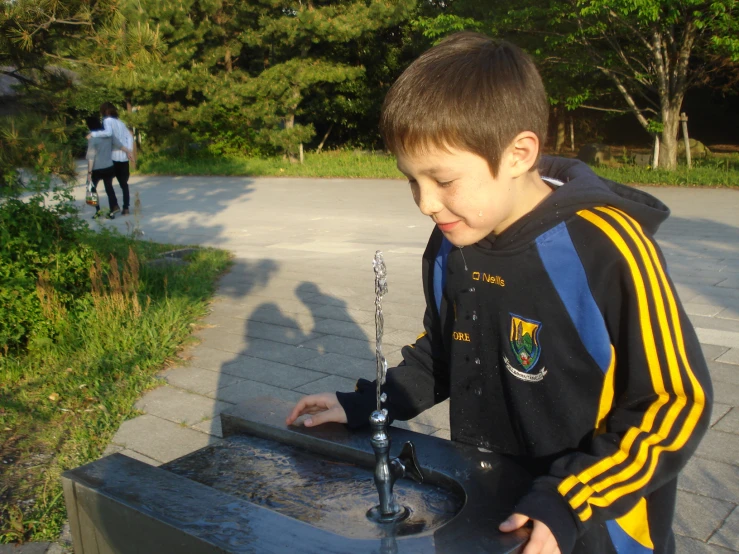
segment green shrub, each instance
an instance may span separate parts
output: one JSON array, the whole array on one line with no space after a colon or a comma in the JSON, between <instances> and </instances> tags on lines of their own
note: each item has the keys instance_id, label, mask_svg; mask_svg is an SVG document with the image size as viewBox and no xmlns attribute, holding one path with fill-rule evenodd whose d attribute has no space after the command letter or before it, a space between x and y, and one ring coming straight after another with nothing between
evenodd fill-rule
<instances>
[{"instance_id":1,"label":"green shrub","mask_svg":"<svg viewBox=\"0 0 739 554\"><path fill-rule=\"evenodd\" d=\"M37 197L26 202L16 199L7 199L0 207L0 343L6 352L24 348L30 340L43 341L53 339L65 323L67 313L78 311L80 299L89 291L89 272L93 259L92 249L79 240L87 231L82 222L68 213L63 203L50 208L40 203Z\"/></svg>"}]
</instances>

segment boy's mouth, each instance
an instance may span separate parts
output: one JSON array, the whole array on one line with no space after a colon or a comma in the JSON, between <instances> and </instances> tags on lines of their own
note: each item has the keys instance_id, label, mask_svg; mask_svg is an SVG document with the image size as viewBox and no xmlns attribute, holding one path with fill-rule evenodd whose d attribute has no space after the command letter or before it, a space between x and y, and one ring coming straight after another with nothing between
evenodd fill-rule
<instances>
[{"instance_id":1,"label":"boy's mouth","mask_svg":"<svg viewBox=\"0 0 739 554\"><path fill-rule=\"evenodd\" d=\"M437 222L437 225L442 232L446 232L450 231L455 227L458 225L459 221L454 221L456 222L443 223Z\"/></svg>"}]
</instances>

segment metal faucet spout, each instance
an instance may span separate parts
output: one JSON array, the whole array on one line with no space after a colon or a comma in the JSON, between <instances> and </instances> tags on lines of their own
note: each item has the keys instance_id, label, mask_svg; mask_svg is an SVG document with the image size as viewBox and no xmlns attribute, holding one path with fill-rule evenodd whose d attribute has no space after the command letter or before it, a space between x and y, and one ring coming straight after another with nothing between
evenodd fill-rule
<instances>
[{"instance_id":1,"label":"metal faucet spout","mask_svg":"<svg viewBox=\"0 0 739 554\"><path fill-rule=\"evenodd\" d=\"M408 476L419 482L424 480L415 456L415 450L412 443L406 442L399 458L391 459L389 455L391 442L387 432L388 422L386 410L372 412L370 419L372 434L370 441L375 453L375 464L374 480L379 496L380 504L368 512L368 516L383 523L398 521L406 518L409 514L408 509L396 503L393 493L394 484L398 479Z\"/></svg>"},{"instance_id":2,"label":"metal faucet spout","mask_svg":"<svg viewBox=\"0 0 739 554\"><path fill-rule=\"evenodd\" d=\"M423 478L415 456L415 450L412 443L407 442L398 458L390 460L389 454L391 442L387 432L388 422L388 411L381 408L387 396L381 392L381 386L386 382L387 363L382 353L382 338L384 327L384 319L382 311L382 298L387 292L386 268L382 253L377 250L373 263L375 280L376 363L377 373L376 388L377 410L370 415L370 422L372 431L371 444L375 454L374 482L379 494L380 504L366 512L369 518L379 523L397 522L407 518L410 512L406 507L400 506L396 503L392 492L395 481L407 475L420 483Z\"/></svg>"}]
</instances>

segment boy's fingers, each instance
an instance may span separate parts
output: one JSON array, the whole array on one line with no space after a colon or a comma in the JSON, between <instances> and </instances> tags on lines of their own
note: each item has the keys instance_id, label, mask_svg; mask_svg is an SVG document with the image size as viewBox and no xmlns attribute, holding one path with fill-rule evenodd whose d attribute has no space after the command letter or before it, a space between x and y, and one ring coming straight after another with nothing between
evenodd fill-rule
<instances>
[{"instance_id":1,"label":"boy's fingers","mask_svg":"<svg viewBox=\"0 0 739 554\"><path fill-rule=\"evenodd\" d=\"M307 413L313 414L328 408L324 399L317 395L310 395L300 399L286 419L286 424L291 425L299 417Z\"/></svg>"},{"instance_id":2,"label":"boy's fingers","mask_svg":"<svg viewBox=\"0 0 739 554\"><path fill-rule=\"evenodd\" d=\"M329 422L337 422L338 415L336 409L330 409L312 415L304 420L304 426L309 427L320 425Z\"/></svg>"},{"instance_id":3,"label":"boy's fingers","mask_svg":"<svg viewBox=\"0 0 739 554\"><path fill-rule=\"evenodd\" d=\"M286 420L286 425L291 425L303 412L306 409L308 401L307 400L308 397L303 397L305 398L300 399L293 409L289 415Z\"/></svg>"},{"instance_id":4,"label":"boy's fingers","mask_svg":"<svg viewBox=\"0 0 739 554\"><path fill-rule=\"evenodd\" d=\"M554 536L546 525L541 522L537 521L534 525L532 533L523 554L555 554L559 552L558 545Z\"/></svg>"},{"instance_id":5,"label":"boy's fingers","mask_svg":"<svg viewBox=\"0 0 739 554\"><path fill-rule=\"evenodd\" d=\"M521 514L512 514L503 522L499 525L499 530L503 532L509 532L521 528L530 518L526 516Z\"/></svg>"}]
</instances>

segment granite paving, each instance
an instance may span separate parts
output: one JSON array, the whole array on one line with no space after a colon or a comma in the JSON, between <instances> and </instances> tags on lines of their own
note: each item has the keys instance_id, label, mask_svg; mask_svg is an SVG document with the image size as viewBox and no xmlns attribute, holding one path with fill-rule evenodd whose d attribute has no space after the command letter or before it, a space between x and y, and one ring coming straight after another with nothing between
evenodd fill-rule
<instances>
[{"instance_id":1,"label":"granite paving","mask_svg":"<svg viewBox=\"0 0 739 554\"><path fill-rule=\"evenodd\" d=\"M107 452L120 451L156 466L221 439L219 413L230 406L266 394L294 402L304 394L327 390L347 390L360 377L372 379L374 368L374 318L372 257L376 248L384 251L388 269L389 294L385 297L386 352L391 365L400 362L400 346L413 342L422 328L421 256L433 224L418 212L403 181L389 180L169 177L133 177L131 191L141 197L142 213L99 223L126 232L126 223L137 225L152 240L226 248L234 254L233 268L221 279L208 315L194 335L201 342L180 352L178 365L161 372L162 386L145 394L136 405L143 414L122 424ZM716 402L709 432L679 477L677 511L674 524L680 554L739 552L739 250L739 192L733 190L643 187L669 205L673 213L657 235L686 311L692 320L711 369ZM448 406L444 403L399 426L449 439ZM76 194L84 210L83 189Z\"/></svg>"}]
</instances>

